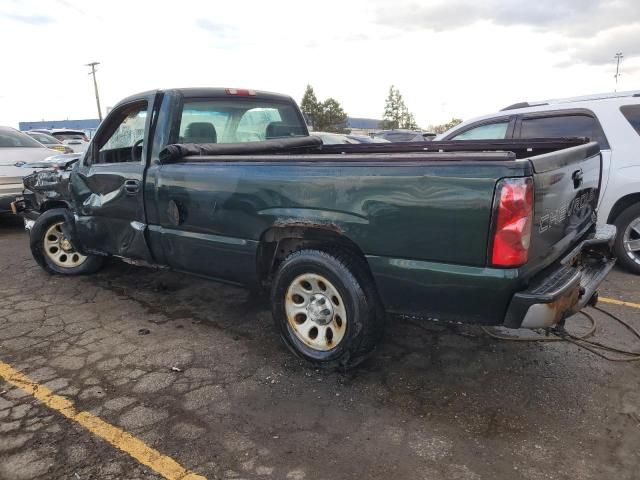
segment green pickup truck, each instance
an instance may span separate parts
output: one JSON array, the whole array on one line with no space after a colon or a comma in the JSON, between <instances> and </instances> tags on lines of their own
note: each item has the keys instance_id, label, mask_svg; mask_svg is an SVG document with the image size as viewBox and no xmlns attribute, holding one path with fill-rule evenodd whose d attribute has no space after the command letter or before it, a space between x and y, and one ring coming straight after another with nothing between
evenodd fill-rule
<instances>
[{"instance_id":1,"label":"green pickup truck","mask_svg":"<svg viewBox=\"0 0 640 480\"><path fill-rule=\"evenodd\" d=\"M25 177L25 195L12 206L24 215L35 260L49 273L84 274L97 271L107 256L119 257L131 263L168 268L226 282L269 291L273 317L288 348L317 366L354 366L372 352L382 334L386 313L422 316L457 322L525 328L551 328L598 297L595 290L615 263L611 251L616 229L607 225L596 229L596 207L600 188L601 160L598 144L584 139L430 142L393 144L327 145L309 134L301 112L289 96L239 89L176 89L146 92L129 97L115 107L101 125L83 157Z\"/></svg>"}]
</instances>

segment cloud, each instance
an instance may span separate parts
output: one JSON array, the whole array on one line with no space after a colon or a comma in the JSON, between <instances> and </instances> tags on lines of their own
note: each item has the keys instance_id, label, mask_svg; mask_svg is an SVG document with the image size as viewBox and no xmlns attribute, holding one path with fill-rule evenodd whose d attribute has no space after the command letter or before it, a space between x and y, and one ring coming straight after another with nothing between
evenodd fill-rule
<instances>
[{"instance_id":1,"label":"cloud","mask_svg":"<svg viewBox=\"0 0 640 480\"><path fill-rule=\"evenodd\" d=\"M486 21L503 26L523 25L546 31L559 29L571 35L584 36L591 34L598 30L631 23L640 17L640 3L636 0L536 0L512 0L508 1L488 0L482 2L467 0L451 0L441 3L393 5L380 7L377 11L376 20L380 24L402 28L425 28L437 31L442 31L469 25L482 21Z\"/></svg>"},{"instance_id":2,"label":"cloud","mask_svg":"<svg viewBox=\"0 0 640 480\"><path fill-rule=\"evenodd\" d=\"M204 18L200 18L195 21L196 26L204 30L217 36L228 36L236 31L233 28L227 25L216 23Z\"/></svg>"},{"instance_id":3,"label":"cloud","mask_svg":"<svg viewBox=\"0 0 640 480\"><path fill-rule=\"evenodd\" d=\"M10 13L2 13L0 16L11 20L32 25L46 25L54 22L54 19L52 17L44 15L25 15Z\"/></svg>"},{"instance_id":4,"label":"cloud","mask_svg":"<svg viewBox=\"0 0 640 480\"><path fill-rule=\"evenodd\" d=\"M552 51L573 53L575 62L567 59L566 65L574 63L605 64L615 52L621 51L628 55L640 55L640 0L512 0L508 1L488 0L483 2L467 0L451 0L444 3L394 5L380 7L376 13L376 23L399 29L443 31L461 28L485 21L502 27L523 26L531 28L535 32L562 36L564 41L560 50L556 44Z\"/></svg>"},{"instance_id":5,"label":"cloud","mask_svg":"<svg viewBox=\"0 0 640 480\"><path fill-rule=\"evenodd\" d=\"M640 56L640 23L624 26L609 29L590 38L577 40L573 44L570 48L570 54L577 62L594 65L601 65L614 62L613 56L617 52L622 52L626 58Z\"/></svg>"}]
</instances>

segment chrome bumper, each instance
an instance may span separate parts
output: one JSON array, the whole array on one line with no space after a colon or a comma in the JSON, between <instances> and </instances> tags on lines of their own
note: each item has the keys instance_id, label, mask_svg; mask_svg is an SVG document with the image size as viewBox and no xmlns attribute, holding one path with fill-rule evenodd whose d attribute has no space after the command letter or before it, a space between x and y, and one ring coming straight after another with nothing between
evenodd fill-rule
<instances>
[{"instance_id":1,"label":"chrome bumper","mask_svg":"<svg viewBox=\"0 0 640 480\"><path fill-rule=\"evenodd\" d=\"M547 270L532 281L528 289L515 294L508 309L504 325L511 328L549 328L582 309L595 295L598 287L615 264L612 248L616 235L616 228L611 225L602 225L590 234L556 265Z\"/></svg>"}]
</instances>

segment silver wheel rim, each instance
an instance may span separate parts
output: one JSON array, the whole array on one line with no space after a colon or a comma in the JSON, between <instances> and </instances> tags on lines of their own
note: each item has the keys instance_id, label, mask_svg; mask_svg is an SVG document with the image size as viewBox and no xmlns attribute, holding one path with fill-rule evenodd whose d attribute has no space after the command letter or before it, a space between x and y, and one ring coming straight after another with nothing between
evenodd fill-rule
<instances>
[{"instance_id":1,"label":"silver wheel rim","mask_svg":"<svg viewBox=\"0 0 640 480\"><path fill-rule=\"evenodd\" d=\"M318 351L328 351L337 347L345 336L347 324L347 315L342 297L334 285L322 276L317 274L308 273L296 277L287 290L285 300L285 308L288 322L291 329L298 339L311 348Z\"/></svg>"},{"instance_id":2,"label":"silver wheel rim","mask_svg":"<svg viewBox=\"0 0 640 480\"><path fill-rule=\"evenodd\" d=\"M640 218L636 218L626 227L623 237L623 243L625 251L632 260L640 264Z\"/></svg>"},{"instance_id":3,"label":"silver wheel rim","mask_svg":"<svg viewBox=\"0 0 640 480\"><path fill-rule=\"evenodd\" d=\"M64 222L58 222L51 225L47 230L44 239L44 251L47 258L56 265L63 268L73 268L78 266L85 262L87 257L76 252L69 241L65 236L61 228Z\"/></svg>"}]
</instances>

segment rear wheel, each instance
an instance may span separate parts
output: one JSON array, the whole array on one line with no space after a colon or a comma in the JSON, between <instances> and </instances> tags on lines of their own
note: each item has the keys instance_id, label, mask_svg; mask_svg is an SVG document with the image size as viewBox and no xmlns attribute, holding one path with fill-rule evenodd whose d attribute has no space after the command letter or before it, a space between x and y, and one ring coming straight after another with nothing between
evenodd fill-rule
<instances>
[{"instance_id":1,"label":"rear wheel","mask_svg":"<svg viewBox=\"0 0 640 480\"><path fill-rule=\"evenodd\" d=\"M40 266L50 273L72 275L86 274L95 272L103 265L104 257L93 255L83 255L75 249L70 238L69 239L62 228L66 221L65 210L61 209L48 210L40 216L33 226L31 232L31 246L32 254Z\"/></svg>"},{"instance_id":2,"label":"rear wheel","mask_svg":"<svg viewBox=\"0 0 640 480\"><path fill-rule=\"evenodd\" d=\"M636 274L640 274L640 204L635 204L628 207L616 218L615 223L617 230L617 235L615 245L615 252L619 263L625 268L631 272Z\"/></svg>"},{"instance_id":3,"label":"rear wheel","mask_svg":"<svg viewBox=\"0 0 640 480\"><path fill-rule=\"evenodd\" d=\"M380 306L373 281L362 260L353 255L343 252L332 252L320 250L300 250L289 255L280 266L273 282L271 296L272 314L284 342L295 354L319 367L334 368L350 368L361 362L373 351L383 332L384 314Z\"/></svg>"}]
</instances>

